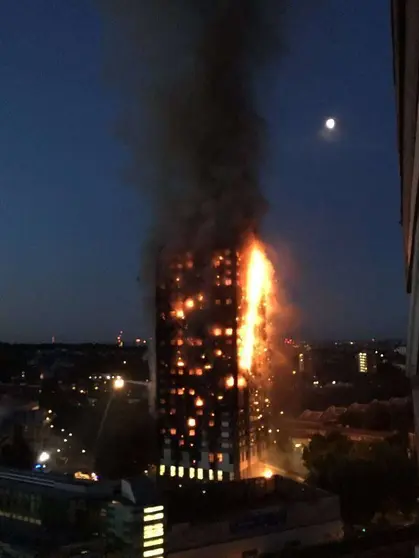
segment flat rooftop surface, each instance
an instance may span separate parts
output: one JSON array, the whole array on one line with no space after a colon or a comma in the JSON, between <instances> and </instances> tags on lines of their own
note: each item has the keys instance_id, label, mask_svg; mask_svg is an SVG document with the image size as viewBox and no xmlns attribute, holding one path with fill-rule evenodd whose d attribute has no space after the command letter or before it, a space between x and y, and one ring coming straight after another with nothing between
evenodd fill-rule
<instances>
[{"instance_id":1,"label":"flat rooftop surface","mask_svg":"<svg viewBox=\"0 0 419 558\"><path fill-rule=\"evenodd\" d=\"M375 532L370 535L356 539L350 539L339 542L321 545L305 548L295 552L295 558L355 558L414 558L414 548L419 545L419 525L412 525L403 528L384 530L379 532ZM282 554L281 553L269 555L269 558L279 558Z\"/></svg>"},{"instance_id":2,"label":"flat rooftop surface","mask_svg":"<svg viewBox=\"0 0 419 558\"><path fill-rule=\"evenodd\" d=\"M314 487L288 479L279 475L274 475L271 479L259 478L246 480L208 483L184 484L178 478L166 487L162 487L167 508L169 523L212 521L221 520L228 515L253 509L260 509L278 506L297 501L316 501L332 496L327 493Z\"/></svg>"}]
</instances>

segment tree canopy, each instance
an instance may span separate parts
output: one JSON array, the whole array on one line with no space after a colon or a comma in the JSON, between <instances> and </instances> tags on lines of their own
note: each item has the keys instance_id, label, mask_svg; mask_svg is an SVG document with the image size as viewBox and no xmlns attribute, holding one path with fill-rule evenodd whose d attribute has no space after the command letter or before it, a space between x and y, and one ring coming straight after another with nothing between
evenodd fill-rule
<instances>
[{"instance_id":1,"label":"tree canopy","mask_svg":"<svg viewBox=\"0 0 419 558\"><path fill-rule=\"evenodd\" d=\"M397 510L407 515L415 508L418 490L416 464L415 459L409 455L407 445L401 437L371 443L353 442L339 433L332 433L325 436L315 435L303 452L303 461L309 472L307 481L340 496L342 518L348 525L366 524L372 520L376 513L386 514Z\"/></svg>"}]
</instances>

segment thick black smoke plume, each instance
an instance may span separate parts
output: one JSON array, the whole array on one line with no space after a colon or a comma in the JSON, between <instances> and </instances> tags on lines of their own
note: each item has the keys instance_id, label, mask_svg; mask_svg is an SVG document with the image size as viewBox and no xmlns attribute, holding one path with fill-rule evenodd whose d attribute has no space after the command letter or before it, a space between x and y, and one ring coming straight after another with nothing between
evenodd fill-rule
<instances>
[{"instance_id":1,"label":"thick black smoke plume","mask_svg":"<svg viewBox=\"0 0 419 558\"><path fill-rule=\"evenodd\" d=\"M123 117L119 126L120 135L130 148L133 156L130 177L153 201L157 241L166 245L177 241L188 246L217 242L226 243L250 229L258 222L265 208L265 200L257 182L264 124L255 112L254 89L255 72L275 45L284 5L280 0L103 0L106 28L114 39L108 43L111 75L123 92ZM144 165L155 164L154 176L144 176Z\"/></svg>"},{"instance_id":2,"label":"thick black smoke plume","mask_svg":"<svg viewBox=\"0 0 419 558\"><path fill-rule=\"evenodd\" d=\"M153 208L150 242L145 244L155 262L157 248L166 252L185 250L202 254L216 246L233 247L239 244L243 236L257 228L266 207L266 201L259 186L258 177L264 134L264 126L256 111L254 87L260 72L272 51L282 47L279 40L285 4L284 0L99 0L104 16L107 69L112 83L120 88L121 112L118 133L133 154L128 178L144 192ZM145 257L145 271L155 268L150 259Z\"/></svg>"}]
</instances>

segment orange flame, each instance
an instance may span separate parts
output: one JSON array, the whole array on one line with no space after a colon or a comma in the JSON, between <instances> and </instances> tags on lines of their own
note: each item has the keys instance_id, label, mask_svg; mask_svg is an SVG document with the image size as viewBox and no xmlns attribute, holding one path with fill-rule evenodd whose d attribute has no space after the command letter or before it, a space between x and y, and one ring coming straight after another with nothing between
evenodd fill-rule
<instances>
[{"instance_id":1,"label":"orange flame","mask_svg":"<svg viewBox=\"0 0 419 558\"><path fill-rule=\"evenodd\" d=\"M270 306L273 302L273 267L262 244L256 240L252 240L249 244L242 257L244 265L244 278L242 304L242 317L239 332L239 368L250 375L258 355L267 350L266 343L266 317ZM262 330L265 325L265 336Z\"/></svg>"}]
</instances>

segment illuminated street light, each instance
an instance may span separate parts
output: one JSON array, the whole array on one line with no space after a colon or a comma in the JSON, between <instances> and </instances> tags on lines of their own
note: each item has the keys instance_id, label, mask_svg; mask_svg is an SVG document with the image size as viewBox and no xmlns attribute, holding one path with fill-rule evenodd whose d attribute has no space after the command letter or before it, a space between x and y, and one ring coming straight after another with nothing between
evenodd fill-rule
<instances>
[{"instance_id":1,"label":"illuminated street light","mask_svg":"<svg viewBox=\"0 0 419 558\"><path fill-rule=\"evenodd\" d=\"M266 469L265 471L264 469L263 476L264 478L269 479L273 477L273 473L272 470L268 469Z\"/></svg>"},{"instance_id":2,"label":"illuminated street light","mask_svg":"<svg viewBox=\"0 0 419 558\"><path fill-rule=\"evenodd\" d=\"M118 377L114 380L113 385L113 386L115 390L119 390L124 388L125 382L123 378L119 377Z\"/></svg>"},{"instance_id":3,"label":"illuminated street light","mask_svg":"<svg viewBox=\"0 0 419 558\"><path fill-rule=\"evenodd\" d=\"M44 451L42 452L41 452L38 458L38 462L40 463L44 463L50 459L50 455L48 452Z\"/></svg>"}]
</instances>

